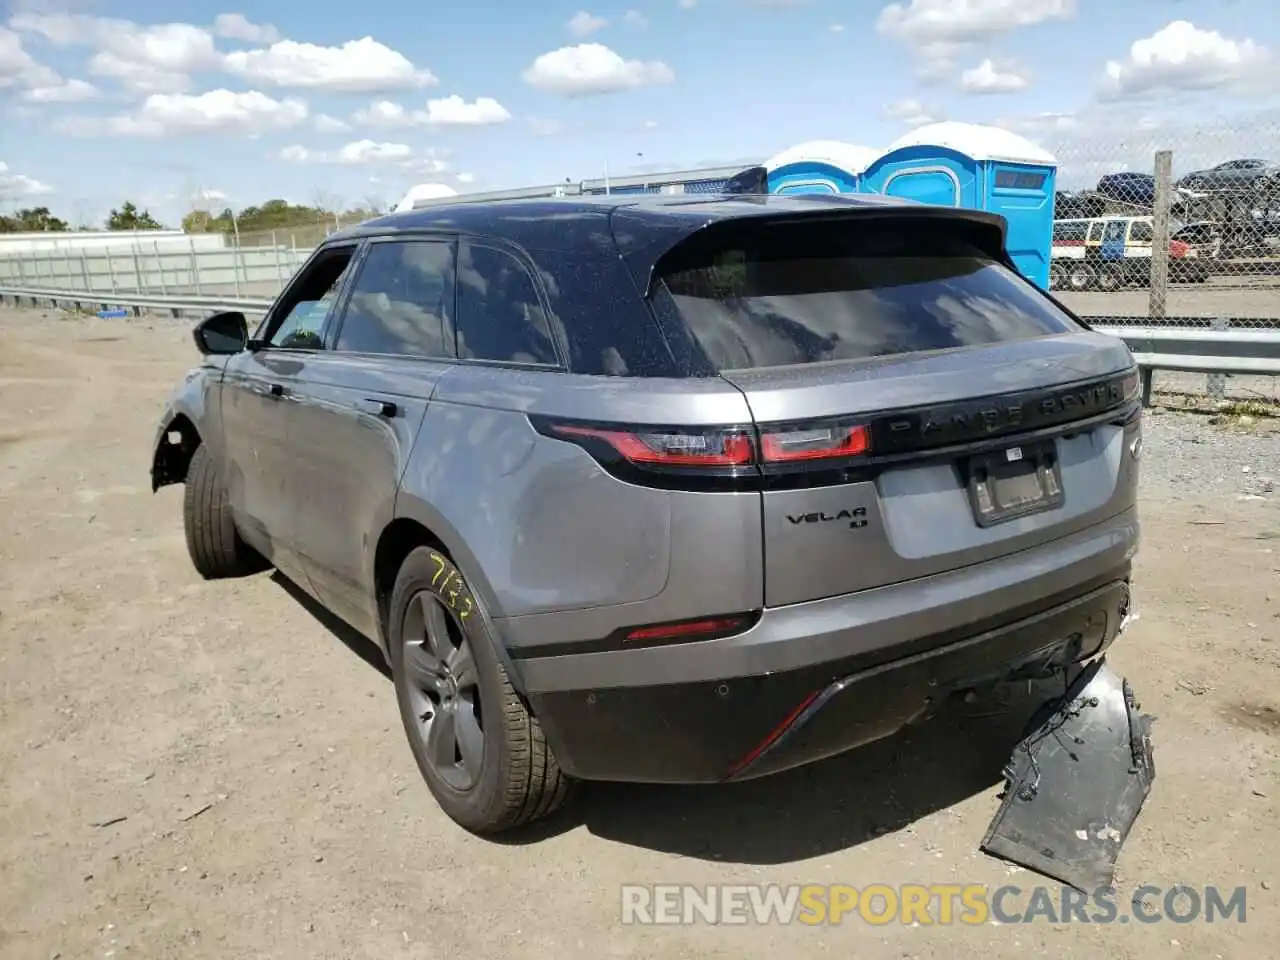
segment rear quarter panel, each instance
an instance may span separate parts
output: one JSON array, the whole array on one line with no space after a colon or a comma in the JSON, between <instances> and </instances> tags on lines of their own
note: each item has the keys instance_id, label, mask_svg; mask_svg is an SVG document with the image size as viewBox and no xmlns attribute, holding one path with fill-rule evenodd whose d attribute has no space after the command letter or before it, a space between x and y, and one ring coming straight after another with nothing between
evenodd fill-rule
<instances>
[{"instance_id":1,"label":"rear quarter panel","mask_svg":"<svg viewBox=\"0 0 1280 960\"><path fill-rule=\"evenodd\" d=\"M397 515L415 517L439 535L498 619L525 618L534 642L566 641L606 634L617 626L759 607L762 591L759 495L687 493L636 486L612 477L578 446L539 435L529 424L526 413L581 419L682 425L750 421L742 394L722 381L642 380L460 365L441 381L426 414L397 499Z\"/></svg>"}]
</instances>

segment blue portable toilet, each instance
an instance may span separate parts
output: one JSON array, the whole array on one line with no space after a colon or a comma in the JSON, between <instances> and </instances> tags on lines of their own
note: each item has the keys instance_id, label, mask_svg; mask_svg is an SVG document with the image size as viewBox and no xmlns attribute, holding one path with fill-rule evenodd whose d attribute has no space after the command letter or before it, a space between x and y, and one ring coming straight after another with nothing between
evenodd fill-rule
<instances>
[{"instance_id":1,"label":"blue portable toilet","mask_svg":"<svg viewBox=\"0 0 1280 960\"><path fill-rule=\"evenodd\" d=\"M860 191L861 177L868 164L879 156L879 151L838 141L817 140L803 143L783 151L764 163L768 174L768 192L775 194L831 193L851 193Z\"/></svg>"},{"instance_id":2,"label":"blue portable toilet","mask_svg":"<svg viewBox=\"0 0 1280 960\"><path fill-rule=\"evenodd\" d=\"M1048 289L1057 165L1054 155L1026 139L1001 128L949 121L921 126L895 141L884 154L869 164L862 178L862 192L902 197L925 203L985 210L1003 215L1008 223L1007 250L1021 273L1043 289Z\"/></svg>"}]
</instances>

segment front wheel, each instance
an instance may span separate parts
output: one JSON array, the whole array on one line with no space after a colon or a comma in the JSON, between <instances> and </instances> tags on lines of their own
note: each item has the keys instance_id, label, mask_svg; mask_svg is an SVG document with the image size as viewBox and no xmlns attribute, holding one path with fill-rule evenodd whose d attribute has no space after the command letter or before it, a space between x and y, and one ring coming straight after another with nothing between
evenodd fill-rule
<instances>
[{"instance_id":1,"label":"front wheel","mask_svg":"<svg viewBox=\"0 0 1280 960\"><path fill-rule=\"evenodd\" d=\"M1051 263L1049 274L1049 290L1056 290L1061 289L1065 281L1066 272L1061 265L1057 264Z\"/></svg>"},{"instance_id":2,"label":"front wheel","mask_svg":"<svg viewBox=\"0 0 1280 960\"><path fill-rule=\"evenodd\" d=\"M1067 273L1067 284L1072 291L1079 292L1086 291L1093 287L1095 280L1095 274L1093 268L1086 264L1074 264Z\"/></svg>"},{"instance_id":3,"label":"front wheel","mask_svg":"<svg viewBox=\"0 0 1280 960\"><path fill-rule=\"evenodd\" d=\"M498 832L543 818L565 803L571 782L561 771L539 725L512 686L495 652L486 616L456 565L439 551L422 546L412 551L401 566L392 594L388 625L389 651L399 711L413 755L430 791L446 814L463 828L481 834Z\"/></svg>"},{"instance_id":4,"label":"front wheel","mask_svg":"<svg viewBox=\"0 0 1280 960\"><path fill-rule=\"evenodd\" d=\"M234 523L222 473L216 461L203 443L196 448L188 466L184 494L184 530L189 556L198 573L205 579L216 579L244 576L261 571L268 566L264 558L243 541Z\"/></svg>"}]
</instances>

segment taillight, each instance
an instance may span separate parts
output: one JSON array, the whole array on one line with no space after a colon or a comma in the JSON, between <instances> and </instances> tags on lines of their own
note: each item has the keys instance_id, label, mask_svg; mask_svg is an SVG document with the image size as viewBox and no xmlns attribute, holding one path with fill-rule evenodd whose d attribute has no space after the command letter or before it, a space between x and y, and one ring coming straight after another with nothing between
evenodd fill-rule
<instances>
[{"instance_id":1,"label":"taillight","mask_svg":"<svg viewBox=\"0 0 1280 960\"><path fill-rule=\"evenodd\" d=\"M646 483L663 476L676 486L703 489L745 489L767 472L772 478L789 467L806 472L821 464L861 463L871 450L871 433L866 425L837 420L763 426L674 427L565 421L532 414L529 421L538 433L580 446L608 471L624 479Z\"/></svg>"},{"instance_id":2,"label":"taillight","mask_svg":"<svg viewBox=\"0 0 1280 960\"><path fill-rule=\"evenodd\" d=\"M780 463L831 459L865 455L870 451L870 431L863 424L832 423L802 428L764 429L760 432L762 460L767 463Z\"/></svg>"},{"instance_id":3,"label":"taillight","mask_svg":"<svg viewBox=\"0 0 1280 960\"><path fill-rule=\"evenodd\" d=\"M697 467L730 467L751 465L754 457L752 438L747 430L739 428L695 430L667 428L627 430L554 422L546 424L552 434L563 439L595 440L606 444L618 455L634 464Z\"/></svg>"}]
</instances>

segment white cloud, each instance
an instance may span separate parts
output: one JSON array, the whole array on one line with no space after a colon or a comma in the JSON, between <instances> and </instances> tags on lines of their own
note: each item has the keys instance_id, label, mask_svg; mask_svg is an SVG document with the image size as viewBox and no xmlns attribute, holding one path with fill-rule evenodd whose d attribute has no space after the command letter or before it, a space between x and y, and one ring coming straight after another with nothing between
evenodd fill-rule
<instances>
[{"instance_id":1,"label":"white cloud","mask_svg":"<svg viewBox=\"0 0 1280 960\"><path fill-rule=\"evenodd\" d=\"M891 3L882 9L876 21L876 31L906 44L919 59L921 79L931 82L939 80L953 69L952 59L968 48L1016 30L1054 20L1070 19L1076 14L1077 0L910 0L906 3Z\"/></svg>"},{"instance_id":2,"label":"white cloud","mask_svg":"<svg viewBox=\"0 0 1280 960\"><path fill-rule=\"evenodd\" d=\"M228 71L248 80L285 87L350 92L375 92L383 90L415 88L437 84L438 80L429 70L416 68L406 57L370 37L345 42L340 48L283 40L264 49L234 52L226 55L225 64Z\"/></svg>"},{"instance_id":3,"label":"white cloud","mask_svg":"<svg viewBox=\"0 0 1280 960\"><path fill-rule=\"evenodd\" d=\"M33 103L74 103L95 99L101 95L101 91L91 83L78 79L69 79L53 85L32 88L24 92L23 100Z\"/></svg>"},{"instance_id":4,"label":"white cloud","mask_svg":"<svg viewBox=\"0 0 1280 960\"><path fill-rule=\"evenodd\" d=\"M445 98L428 100L427 123L435 125L488 125L502 123L511 119L511 114L495 99L488 97L480 97L469 103L459 96L453 95Z\"/></svg>"},{"instance_id":5,"label":"white cloud","mask_svg":"<svg viewBox=\"0 0 1280 960\"><path fill-rule=\"evenodd\" d=\"M630 26L637 27L643 27L648 25L649 21L647 17L639 11L634 9L629 9L625 14L623 18L623 22Z\"/></svg>"},{"instance_id":6,"label":"white cloud","mask_svg":"<svg viewBox=\"0 0 1280 960\"><path fill-rule=\"evenodd\" d=\"M468 184L473 183L476 179L474 174L467 172L461 172L456 175L456 179L459 183Z\"/></svg>"},{"instance_id":7,"label":"white cloud","mask_svg":"<svg viewBox=\"0 0 1280 960\"><path fill-rule=\"evenodd\" d=\"M675 79L673 71L664 63L656 61L625 60L610 48L597 43L587 43L558 49L541 55L521 74L526 83L543 91L572 97L612 93L651 85L671 83Z\"/></svg>"},{"instance_id":8,"label":"white cloud","mask_svg":"<svg viewBox=\"0 0 1280 960\"><path fill-rule=\"evenodd\" d=\"M980 42L1016 29L1035 25L1049 20L1070 18L1076 13L1076 0L910 0L908 4L892 3L882 9L875 26L879 32L917 47L938 44L967 44Z\"/></svg>"},{"instance_id":9,"label":"white cloud","mask_svg":"<svg viewBox=\"0 0 1280 960\"><path fill-rule=\"evenodd\" d=\"M0 161L0 199L11 200L17 200L50 194L55 192L54 188L48 184L28 176L12 172L6 163Z\"/></svg>"},{"instance_id":10,"label":"white cloud","mask_svg":"<svg viewBox=\"0 0 1280 960\"><path fill-rule=\"evenodd\" d=\"M584 37L607 26L608 20L594 15L586 11L578 11L566 24L567 29L574 35L578 37Z\"/></svg>"},{"instance_id":11,"label":"white cloud","mask_svg":"<svg viewBox=\"0 0 1280 960\"><path fill-rule=\"evenodd\" d=\"M927 106L915 98L905 98L889 105L881 112L886 119L898 120L909 127L916 127L935 122L941 119L937 111Z\"/></svg>"},{"instance_id":12,"label":"white cloud","mask_svg":"<svg viewBox=\"0 0 1280 960\"><path fill-rule=\"evenodd\" d=\"M350 125L344 121L330 115L321 113L315 116L313 122L313 126L316 131L322 133L332 133L345 132L350 130Z\"/></svg>"},{"instance_id":13,"label":"white cloud","mask_svg":"<svg viewBox=\"0 0 1280 960\"><path fill-rule=\"evenodd\" d=\"M846 28L844 24L839 23L831 24L829 28L830 32L839 34L845 32Z\"/></svg>"},{"instance_id":14,"label":"white cloud","mask_svg":"<svg viewBox=\"0 0 1280 960\"><path fill-rule=\"evenodd\" d=\"M1199 29L1188 21L1173 21L1151 36L1134 42L1125 60L1107 62L1100 94L1109 99L1137 98L1182 91L1204 90L1229 87L1246 88L1252 85L1274 90L1275 76L1267 77L1270 58L1267 50L1250 39L1232 40L1215 31Z\"/></svg>"},{"instance_id":15,"label":"white cloud","mask_svg":"<svg viewBox=\"0 0 1280 960\"><path fill-rule=\"evenodd\" d=\"M24 48L19 33L0 27L0 88L19 86L30 88L48 87L60 83L61 79L55 71L38 63Z\"/></svg>"},{"instance_id":16,"label":"white cloud","mask_svg":"<svg viewBox=\"0 0 1280 960\"><path fill-rule=\"evenodd\" d=\"M388 128L406 127L423 125L434 126L476 126L502 123L511 119L511 114L495 99L488 97L480 97L470 103L456 94L448 97L428 100L426 110L409 110L397 103L385 100L377 101L358 111L352 116L357 125Z\"/></svg>"},{"instance_id":17,"label":"white cloud","mask_svg":"<svg viewBox=\"0 0 1280 960\"><path fill-rule=\"evenodd\" d=\"M87 136L112 135L156 138L176 135L207 134L254 136L295 127L308 117L308 109L305 103L294 99L276 100L258 91L236 92L225 89L217 89L195 96L180 94L151 94L136 112L105 118L69 118L58 123L57 129L70 135Z\"/></svg>"},{"instance_id":18,"label":"white cloud","mask_svg":"<svg viewBox=\"0 0 1280 960\"><path fill-rule=\"evenodd\" d=\"M87 66L92 75L114 78L135 93L174 92L188 89L190 72L217 69L221 62L211 33L188 23L166 23L144 26L125 20L64 13L19 13L10 19L11 26L20 31L39 35L57 46L87 45L96 49Z\"/></svg>"},{"instance_id":19,"label":"white cloud","mask_svg":"<svg viewBox=\"0 0 1280 960\"><path fill-rule=\"evenodd\" d=\"M964 71L961 75L961 88L967 92L977 94L1001 94L1017 92L1025 89L1029 84L1028 79L1012 65L998 66L991 58L987 58L974 68Z\"/></svg>"},{"instance_id":20,"label":"white cloud","mask_svg":"<svg viewBox=\"0 0 1280 960\"><path fill-rule=\"evenodd\" d=\"M273 25L252 23L242 13L223 13L216 17L212 32L219 37L253 43L274 43L280 39L279 31Z\"/></svg>"},{"instance_id":21,"label":"white cloud","mask_svg":"<svg viewBox=\"0 0 1280 960\"><path fill-rule=\"evenodd\" d=\"M678 6L682 9L687 10L695 8L697 4L697 0L678 0Z\"/></svg>"},{"instance_id":22,"label":"white cloud","mask_svg":"<svg viewBox=\"0 0 1280 960\"><path fill-rule=\"evenodd\" d=\"M325 164L355 166L381 165L399 167L416 172L431 173L441 173L449 170L449 165L436 150L416 151L407 144L392 142L378 142L368 139L349 142L336 151L313 151L299 144L289 145L277 152L276 157L283 161L294 164Z\"/></svg>"}]
</instances>

